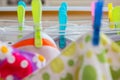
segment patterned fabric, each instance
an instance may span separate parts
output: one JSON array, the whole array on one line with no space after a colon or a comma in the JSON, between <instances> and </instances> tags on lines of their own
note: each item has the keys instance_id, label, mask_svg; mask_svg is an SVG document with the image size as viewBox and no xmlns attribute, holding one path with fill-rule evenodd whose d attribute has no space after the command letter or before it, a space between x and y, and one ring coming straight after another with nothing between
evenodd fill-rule
<instances>
[{"instance_id":1,"label":"patterned fabric","mask_svg":"<svg viewBox=\"0 0 120 80\"><path fill-rule=\"evenodd\" d=\"M13 47L18 49L21 50L34 53L39 54L44 56L46 60L46 64L48 64L48 63L52 61L50 60L52 60L60 54L60 52L57 47L55 43L52 39L52 38L47 35L48 34L42 33L42 42L43 44L41 48L36 48L34 44L34 33L32 33L30 34L25 36L20 40L11 46L13 46Z\"/></svg>"},{"instance_id":2,"label":"patterned fabric","mask_svg":"<svg viewBox=\"0 0 120 80\"><path fill-rule=\"evenodd\" d=\"M46 60L42 55L34 54L36 53L31 53L23 51L21 51L14 49L6 44L5 44L1 42L0 43L0 80L21 80L27 76L31 74L35 71L45 66L46 64Z\"/></svg>"},{"instance_id":3,"label":"patterned fabric","mask_svg":"<svg viewBox=\"0 0 120 80\"><path fill-rule=\"evenodd\" d=\"M87 34L81 37L76 41L71 43L67 48L63 50L62 54L56 58L47 66L43 68L24 79L25 80L119 80L120 78L120 58L120 47L114 42L109 39L103 34L101 34L101 36L100 45L95 47L96 46L93 46L91 42L92 38L92 34L90 33Z\"/></svg>"}]
</instances>

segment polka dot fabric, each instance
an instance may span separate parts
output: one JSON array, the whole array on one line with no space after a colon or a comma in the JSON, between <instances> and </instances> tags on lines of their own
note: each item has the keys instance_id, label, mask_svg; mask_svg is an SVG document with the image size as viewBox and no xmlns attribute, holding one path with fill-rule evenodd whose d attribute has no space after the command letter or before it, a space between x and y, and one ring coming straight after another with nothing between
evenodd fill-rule
<instances>
[{"instance_id":1,"label":"polka dot fabric","mask_svg":"<svg viewBox=\"0 0 120 80\"><path fill-rule=\"evenodd\" d=\"M33 74L25 78L24 80L60 80L119 80L120 78L120 63L119 65L120 59L120 47L115 43L109 39L103 34L101 34L101 36L100 45L96 47L93 46L91 42L92 38L92 33L87 33L89 34L84 35L81 37L76 41L71 43L67 48L63 50L61 55L56 58L47 66Z\"/></svg>"},{"instance_id":2,"label":"polka dot fabric","mask_svg":"<svg viewBox=\"0 0 120 80\"><path fill-rule=\"evenodd\" d=\"M45 66L46 62L46 59L41 55L36 54L22 51L16 50L18 49L13 49L13 48L1 42L0 43L0 80L21 80L34 72L39 69ZM35 57L36 61L34 63L34 59Z\"/></svg>"}]
</instances>

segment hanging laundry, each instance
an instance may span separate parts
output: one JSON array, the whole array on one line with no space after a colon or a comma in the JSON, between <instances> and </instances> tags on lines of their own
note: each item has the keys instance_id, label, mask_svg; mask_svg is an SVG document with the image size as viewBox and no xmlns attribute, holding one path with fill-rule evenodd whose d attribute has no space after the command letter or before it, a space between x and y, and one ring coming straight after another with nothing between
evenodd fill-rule
<instances>
[{"instance_id":1,"label":"hanging laundry","mask_svg":"<svg viewBox=\"0 0 120 80\"><path fill-rule=\"evenodd\" d=\"M36 48L34 44L34 33L28 34L30 35L27 35L20 40L11 46L13 46L13 47L24 51L31 52L42 55L46 58L46 65L48 63L60 54L60 52L57 47L55 43L52 39L51 37L50 37L46 34L42 32L41 34L42 36L42 42L43 44L41 48Z\"/></svg>"},{"instance_id":2,"label":"hanging laundry","mask_svg":"<svg viewBox=\"0 0 120 80\"><path fill-rule=\"evenodd\" d=\"M46 65L46 58L45 60L44 56L29 52L27 52L15 49L10 46L7 45L7 44L0 42L0 80L21 80L31 74L37 70L38 70Z\"/></svg>"},{"instance_id":3,"label":"hanging laundry","mask_svg":"<svg viewBox=\"0 0 120 80\"><path fill-rule=\"evenodd\" d=\"M99 46L95 47L92 44L92 34L90 33L87 34L81 37L77 40L76 41L71 43L67 48L63 50L61 55L54 59L49 65L33 74L24 79L25 80L33 80L37 79L42 80L103 80L112 80L113 77L113 80L119 80L120 78L119 74L120 66L119 62L120 56L119 57L120 51L120 47L114 42L108 38L103 34L101 34L101 37Z\"/></svg>"}]
</instances>

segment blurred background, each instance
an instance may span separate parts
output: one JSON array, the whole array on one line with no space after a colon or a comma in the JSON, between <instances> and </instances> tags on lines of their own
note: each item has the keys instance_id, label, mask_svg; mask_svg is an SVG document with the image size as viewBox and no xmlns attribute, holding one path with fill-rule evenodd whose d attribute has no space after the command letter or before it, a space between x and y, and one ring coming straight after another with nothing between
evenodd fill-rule
<instances>
[{"instance_id":1,"label":"blurred background","mask_svg":"<svg viewBox=\"0 0 120 80\"><path fill-rule=\"evenodd\" d=\"M44 6L59 6L62 1L66 1L67 2L69 6L89 6L92 1L95 1L93 0L41 0ZM17 1L19 0L0 0L0 6L16 6L17 5ZM120 5L120 0L105 0L105 5L106 7L108 2L112 2L115 6L118 5ZM26 5L30 6L32 0L23 0L28 4Z\"/></svg>"},{"instance_id":2,"label":"blurred background","mask_svg":"<svg viewBox=\"0 0 120 80\"><path fill-rule=\"evenodd\" d=\"M41 0L43 5L43 14L42 18L43 22L45 20L50 21L48 20L53 21L59 20L58 19L58 13L59 7L62 1L63 3L63 1L67 2L67 3L69 7L68 8L68 12L69 20L77 21L82 20L91 20L91 8L90 6L92 1L96 1L94 0ZM11 20L12 19L17 20L17 2L20 0L0 0L0 18L3 19ZM112 4L113 2L113 6L117 6L120 5L120 0L105 0L104 14L103 18L106 19L108 19L108 11L107 4L111 2ZM31 1L33 0L23 0L25 1L27 5L26 10L26 20L32 20L31 5Z\"/></svg>"},{"instance_id":3,"label":"blurred background","mask_svg":"<svg viewBox=\"0 0 120 80\"><path fill-rule=\"evenodd\" d=\"M0 6L16 6L18 1L20 0L0 0ZM25 1L28 6L30 5L32 0L22 0ZM41 0L43 5L45 4L45 0Z\"/></svg>"}]
</instances>

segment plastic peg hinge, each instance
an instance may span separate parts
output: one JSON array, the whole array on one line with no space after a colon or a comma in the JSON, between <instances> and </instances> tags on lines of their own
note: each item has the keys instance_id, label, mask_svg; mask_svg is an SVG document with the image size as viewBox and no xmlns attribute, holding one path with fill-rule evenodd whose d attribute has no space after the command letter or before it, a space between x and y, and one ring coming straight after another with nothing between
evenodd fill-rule
<instances>
[{"instance_id":1,"label":"plastic peg hinge","mask_svg":"<svg viewBox=\"0 0 120 80\"><path fill-rule=\"evenodd\" d=\"M98 46L99 45L100 37L100 30L102 18L103 7L104 1L101 0L95 3L95 15L93 27L94 28L93 33L93 40L92 41L94 46Z\"/></svg>"},{"instance_id":2,"label":"plastic peg hinge","mask_svg":"<svg viewBox=\"0 0 120 80\"><path fill-rule=\"evenodd\" d=\"M66 43L65 32L67 25L67 18L68 20L67 13L67 3L63 2L61 5L60 9L59 10L59 25L60 23L59 30L64 32L60 32L59 41L59 47L62 49L66 47ZM61 34L62 34L62 35L61 36Z\"/></svg>"}]
</instances>

